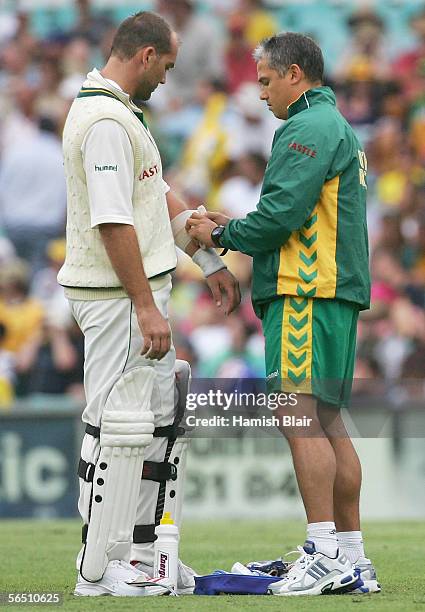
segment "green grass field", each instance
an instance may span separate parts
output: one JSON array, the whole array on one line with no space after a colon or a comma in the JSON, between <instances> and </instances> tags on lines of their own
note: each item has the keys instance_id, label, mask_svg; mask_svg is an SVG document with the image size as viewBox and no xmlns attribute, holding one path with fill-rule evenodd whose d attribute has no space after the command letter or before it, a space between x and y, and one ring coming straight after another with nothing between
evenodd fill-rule
<instances>
[{"instance_id":1,"label":"green grass field","mask_svg":"<svg viewBox=\"0 0 425 612\"><path fill-rule=\"evenodd\" d=\"M72 597L75 582L74 559L79 546L80 526L78 521L37 522L33 521L0 521L1 558L0 573L0 591L24 592L61 591L66 597L61 610L84 611L134 610L139 609L180 611L263 610L329 611L335 610L411 612L416 610L425 612L425 558L423 550L423 524L418 522L386 523L368 523L364 527L368 555L374 560L383 589L381 594L361 596L330 596L286 598L269 596L163 597L146 599L101 597L88 599ZM186 524L182 532L181 556L186 563L190 564L200 573L208 573L217 568L229 570L233 562L275 557L303 542L304 532L301 523L237 521L221 522L215 521L201 524ZM15 610L24 610L35 606L4 606ZM36 606L44 609L58 606Z\"/></svg>"}]
</instances>

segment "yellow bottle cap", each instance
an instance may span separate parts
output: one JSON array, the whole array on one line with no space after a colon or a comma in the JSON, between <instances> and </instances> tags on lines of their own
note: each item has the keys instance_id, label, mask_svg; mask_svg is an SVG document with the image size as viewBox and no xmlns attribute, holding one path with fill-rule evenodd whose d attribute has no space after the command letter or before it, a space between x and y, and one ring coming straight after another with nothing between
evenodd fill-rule
<instances>
[{"instance_id":1,"label":"yellow bottle cap","mask_svg":"<svg viewBox=\"0 0 425 612\"><path fill-rule=\"evenodd\" d=\"M160 520L160 524L165 524L174 525L174 522L169 512L165 512L162 519Z\"/></svg>"}]
</instances>

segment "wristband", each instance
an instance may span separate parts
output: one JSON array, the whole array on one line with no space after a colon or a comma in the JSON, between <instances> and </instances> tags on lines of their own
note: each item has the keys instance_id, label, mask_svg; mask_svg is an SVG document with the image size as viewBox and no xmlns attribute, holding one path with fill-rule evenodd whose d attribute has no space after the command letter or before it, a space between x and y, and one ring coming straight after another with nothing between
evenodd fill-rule
<instances>
[{"instance_id":1,"label":"wristband","mask_svg":"<svg viewBox=\"0 0 425 612\"><path fill-rule=\"evenodd\" d=\"M213 248L208 248L204 250L199 248L192 257L192 261L198 265L201 269L205 277L206 278L218 271L227 268L223 261Z\"/></svg>"}]
</instances>

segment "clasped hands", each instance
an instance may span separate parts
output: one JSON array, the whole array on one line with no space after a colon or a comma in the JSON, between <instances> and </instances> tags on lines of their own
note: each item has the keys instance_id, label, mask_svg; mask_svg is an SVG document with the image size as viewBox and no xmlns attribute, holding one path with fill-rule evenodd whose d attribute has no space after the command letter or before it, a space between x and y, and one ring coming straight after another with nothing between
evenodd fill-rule
<instances>
[{"instance_id":1,"label":"clasped hands","mask_svg":"<svg viewBox=\"0 0 425 612\"><path fill-rule=\"evenodd\" d=\"M218 212L213 212L199 213L195 212L186 222L186 230L193 240L194 240L201 246L212 247L216 246L211 239L211 233L213 229L219 225L226 225L230 220L230 218Z\"/></svg>"}]
</instances>

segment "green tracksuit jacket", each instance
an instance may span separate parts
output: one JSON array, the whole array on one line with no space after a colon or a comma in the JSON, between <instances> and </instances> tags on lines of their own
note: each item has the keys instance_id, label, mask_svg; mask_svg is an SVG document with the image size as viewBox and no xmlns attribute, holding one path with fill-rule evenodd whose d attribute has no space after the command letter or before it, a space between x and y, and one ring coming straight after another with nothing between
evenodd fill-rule
<instances>
[{"instance_id":1,"label":"green tracksuit jacket","mask_svg":"<svg viewBox=\"0 0 425 612\"><path fill-rule=\"evenodd\" d=\"M353 130L336 108L335 95L329 87L319 87L307 91L289 107L287 121L276 131L257 209L244 218L231 220L220 238L221 245L253 256L253 277L252 298L257 314L261 313L261 305L282 295L287 295L341 299L358 304L361 310L369 307L370 291L366 213L366 157Z\"/></svg>"}]
</instances>

